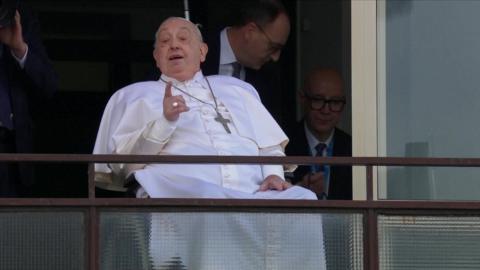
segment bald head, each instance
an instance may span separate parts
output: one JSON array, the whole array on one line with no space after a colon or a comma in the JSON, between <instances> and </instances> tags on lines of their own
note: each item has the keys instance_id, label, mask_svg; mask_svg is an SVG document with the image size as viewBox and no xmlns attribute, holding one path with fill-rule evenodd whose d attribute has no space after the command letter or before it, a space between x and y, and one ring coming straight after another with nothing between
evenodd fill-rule
<instances>
[{"instance_id":1,"label":"bald head","mask_svg":"<svg viewBox=\"0 0 480 270\"><path fill-rule=\"evenodd\" d=\"M198 26L198 24L195 24L188 20L182 17L170 17L166 19L162 22L162 23L157 30L155 34L155 42L154 47L156 44L156 40L158 39L158 35L162 26L170 21L174 20L178 20L183 21L191 27L192 33L196 34L196 35L199 40L199 41L203 42L203 37L200 30Z\"/></svg>"},{"instance_id":2,"label":"bald head","mask_svg":"<svg viewBox=\"0 0 480 270\"><path fill-rule=\"evenodd\" d=\"M304 92L311 95L320 94L327 94L331 96L344 96L343 82L342 78L340 74L337 70L330 68L316 68L309 72L305 78L304 87ZM314 89L326 89L323 91L319 91Z\"/></svg>"},{"instance_id":3,"label":"bald head","mask_svg":"<svg viewBox=\"0 0 480 270\"><path fill-rule=\"evenodd\" d=\"M328 68L316 68L308 73L305 79L304 84L303 91L300 92L300 96L304 109L306 122L310 129L319 140L324 141L328 138L333 130L340 120L345 102L345 96L342 77L337 70Z\"/></svg>"},{"instance_id":4,"label":"bald head","mask_svg":"<svg viewBox=\"0 0 480 270\"><path fill-rule=\"evenodd\" d=\"M190 80L200 69L200 63L204 61L208 50L207 46L202 40L201 34L198 28L192 22L180 17L172 17L165 20L159 27L156 34L156 38L153 55L156 62L157 66L163 74L181 81Z\"/></svg>"}]
</instances>

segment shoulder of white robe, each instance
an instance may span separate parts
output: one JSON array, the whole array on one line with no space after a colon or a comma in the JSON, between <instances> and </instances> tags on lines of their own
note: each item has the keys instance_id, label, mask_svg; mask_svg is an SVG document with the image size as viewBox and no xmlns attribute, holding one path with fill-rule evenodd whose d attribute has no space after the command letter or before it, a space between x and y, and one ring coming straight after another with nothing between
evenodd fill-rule
<instances>
[{"instance_id":1,"label":"shoulder of white robe","mask_svg":"<svg viewBox=\"0 0 480 270\"><path fill-rule=\"evenodd\" d=\"M210 82L218 87L222 87L235 86L239 87L246 91L252 95L258 100L260 101L260 97L256 89L250 84L246 82L231 76L219 75L212 75L207 77ZM212 85L213 89L214 88L216 87Z\"/></svg>"},{"instance_id":2,"label":"shoulder of white robe","mask_svg":"<svg viewBox=\"0 0 480 270\"><path fill-rule=\"evenodd\" d=\"M139 82L132 84L126 86L118 90L112 97L117 96L118 101L123 98L126 99L123 101L127 102L143 97L148 97L156 95L161 95L163 98L165 88L165 84L160 81L148 81L144 82Z\"/></svg>"},{"instance_id":3,"label":"shoulder of white robe","mask_svg":"<svg viewBox=\"0 0 480 270\"><path fill-rule=\"evenodd\" d=\"M154 95L163 97L164 84L154 81L149 82L142 82L131 84L120 89L114 93L108 102L105 108L97 135L93 153L96 154L111 154L115 151L111 147L111 140L122 116L125 112L126 107L139 99L146 98L145 100L150 101L149 96ZM113 178L116 178L108 164L95 164L95 180L97 184L103 183L105 189L113 189L118 190L122 188L118 183L122 181L112 181Z\"/></svg>"},{"instance_id":4,"label":"shoulder of white robe","mask_svg":"<svg viewBox=\"0 0 480 270\"><path fill-rule=\"evenodd\" d=\"M289 140L281 128L261 102L258 97L258 93L256 96L245 90L241 85L250 85L244 82L237 84L230 84L224 86L230 86L230 89L223 89L229 91L223 91L217 92L219 96L229 96L235 99L239 99L241 97L242 102L247 113L241 112L231 112L233 117L241 117L249 119L249 122L252 126L247 129L253 128L252 132L248 131L242 135L254 139L259 147L264 148L279 144L284 149ZM234 78L232 79L225 78L226 76L211 76L220 81L219 86L221 87L222 83L237 82L241 81ZM229 102L227 98L224 102ZM240 128L240 130L247 131L245 130Z\"/></svg>"}]
</instances>

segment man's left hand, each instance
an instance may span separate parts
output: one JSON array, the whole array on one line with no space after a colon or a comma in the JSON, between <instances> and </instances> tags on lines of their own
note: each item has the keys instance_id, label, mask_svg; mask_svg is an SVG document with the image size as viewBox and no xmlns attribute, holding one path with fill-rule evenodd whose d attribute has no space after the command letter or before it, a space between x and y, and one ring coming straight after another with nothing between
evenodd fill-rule
<instances>
[{"instance_id":1,"label":"man's left hand","mask_svg":"<svg viewBox=\"0 0 480 270\"><path fill-rule=\"evenodd\" d=\"M0 27L0 42L7 46L11 49L13 53L16 57L22 59L25 54L27 49L27 45L24 41L22 34L22 26L20 20L20 15L17 9L13 23L6 27Z\"/></svg>"},{"instance_id":2,"label":"man's left hand","mask_svg":"<svg viewBox=\"0 0 480 270\"><path fill-rule=\"evenodd\" d=\"M268 175L260 186L258 191L277 190L281 191L290 188L292 185L276 175Z\"/></svg>"}]
</instances>

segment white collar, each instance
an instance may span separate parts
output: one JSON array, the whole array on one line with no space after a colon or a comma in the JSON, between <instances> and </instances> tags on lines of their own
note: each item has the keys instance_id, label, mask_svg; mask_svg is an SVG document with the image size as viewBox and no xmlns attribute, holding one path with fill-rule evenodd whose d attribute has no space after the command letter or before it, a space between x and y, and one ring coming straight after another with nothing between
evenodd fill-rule
<instances>
[{"instance_id":1,"label":"white collar","mask_svg":"<svg viewBox=\"0 0 480 270\"><path fill-rule=\"evenodd\" d=\"M237 62L235 55L228 39L227 32L227 28L225 28L221 31L220 36L220 56L219 63L220 65L229 64L236 62Z\"/></svg>"},{"instance_id":2,"label":"white collar","mask_svg":"<svg viewBox=\"0 0 480 270\"><path fill-rule=\"evenodd\" d=\"M308 127L306 123L306 121L304 121L304 126L306 137L309 147L311 153L315 154L315 146L320 142L314 135ZM335 129L333 129L330 134L326 141L322 142L323 143L324 143L328 146L326 147L330 146L331 143L333 139Z\"/></svg>"},{"instance_id":3,"label":"white collar","mask_svg":"<svg viewBox=\"0 0 480 270\"><path fill-rule=\"evenodd\" d=\"M208 88L208 85L206 83L205 77L200 69L198 72L196 72L192 79L187 80L183 81L179 81L176 79L168 76L164 74L162 74L159 80L160 81L172 82L172 84L178 87L179 86L183 86L187 87L192 85L193 84L199 84L205 88Z\"/></svg>"}]
</instances>

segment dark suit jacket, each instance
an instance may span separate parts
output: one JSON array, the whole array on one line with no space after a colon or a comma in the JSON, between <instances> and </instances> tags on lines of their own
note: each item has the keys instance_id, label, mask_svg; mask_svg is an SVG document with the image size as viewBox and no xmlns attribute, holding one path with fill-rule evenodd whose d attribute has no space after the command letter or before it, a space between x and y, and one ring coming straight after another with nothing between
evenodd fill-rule
<instances>
[{"instance_id":1,"label":"dark suit jacket","mask_svg":"<svg viewBox=\"0 0 480 270\"><path fill-rule=\"evenodd\" d=\"M282 111L282 96L283 92L282 85L280 68L277 63L269 62L264 65L260 70L254 70L249 68L245 68L245 81L253 85L259 94L262 102L269 112L284 130L286 127L287 123L285 123L286 119L282 114L287 112L283 109ZM220 31L217 31L207 37L206 42L209 48L205 61L202 65L202 72L206 75L218 74L219 70L220 46Z\"/></svg>"},{"instance_id":2,"label":"dark suit jacket","mask_svg":"<svg viewBox=\"0 0 480 270\"><path fill-rule=\"evenodd\" d=\"M16 152L21 153L31 153L33 149L32 142L32 122L30 114L30 102L42 98L50 97L56 91L58 83L57 76L43 46L40 38L39 25L38 21L31 10L25 7L20 2L19 11L21 18L23 37L28 46L28 53L24 68L25 69L21 69L17 61L12 56L8 47L4 47L4 51L1 59L6 69L11 98L12 109L14 116L15 142ZM20 162L19 167L19 177L23 186L31 186L33 183L33 171L31 167Z\"/></svg>"},{"instance_id":3,"label":"dark suit jacket","mask_svg":"<svg viewBox=\"0 0 480 270\"><path fill-rule=\"evenodd\" d=\"M341 200L352 200L352 171L351 166L331 166L330 173L330 181L328 194L328 199ZM286 152L287 156L307 156L311 155L305 133L304 126L304 121L298 123L294 132L289 137L290 141L286 148ZM336 127L333 139L333 156L351 156L352 150L351 136ZM305 174L310 173L310 166L299 166L294 173L294 178L292 181L294 184L301 180L301 179Z\"/></svg>"}]
</instances>

